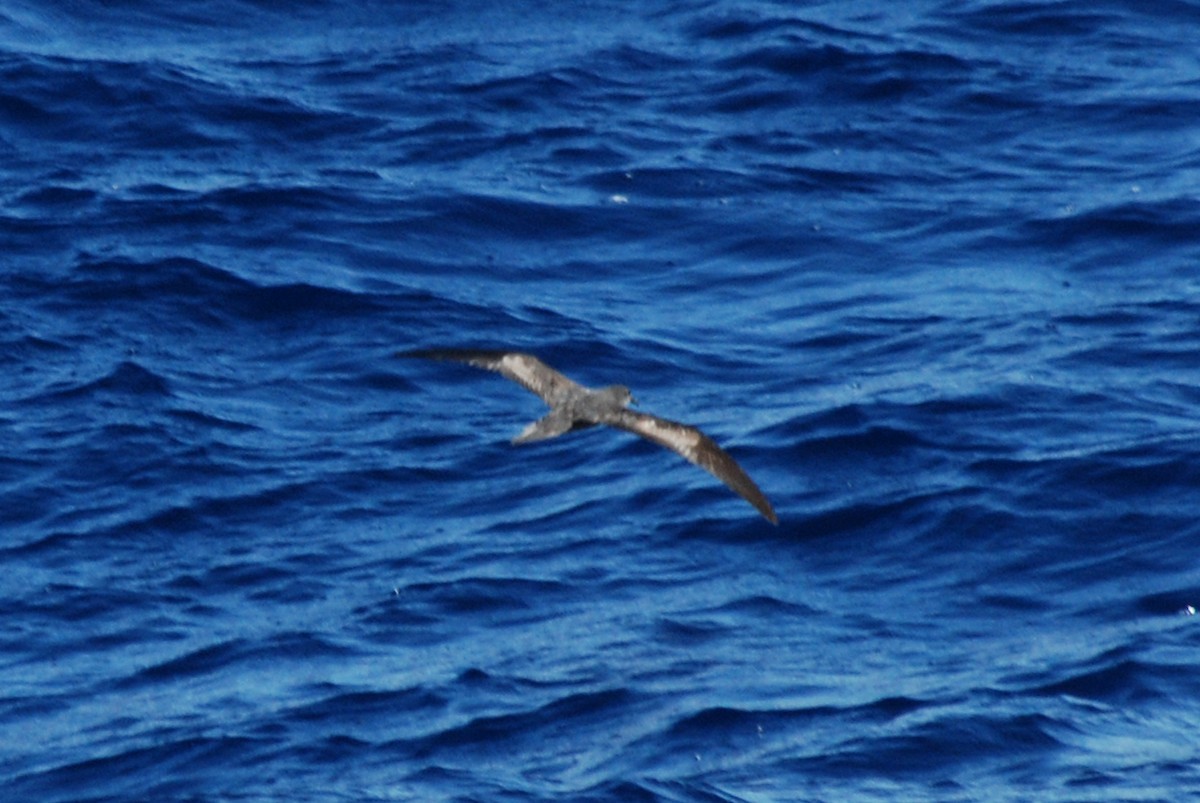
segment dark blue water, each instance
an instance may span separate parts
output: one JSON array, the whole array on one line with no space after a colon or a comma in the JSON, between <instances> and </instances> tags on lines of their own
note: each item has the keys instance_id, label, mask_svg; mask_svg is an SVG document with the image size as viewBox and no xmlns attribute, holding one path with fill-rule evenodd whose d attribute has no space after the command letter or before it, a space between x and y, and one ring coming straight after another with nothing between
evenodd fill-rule
<instances>
[{"instance_id":1,"label":"dark blue water","mask_svg":"<svg viewBox=\"0 0 1200 803\"><path fill-rule=\"evenodd\" d=\"M74 2L15 1L0 10L0 779L4 800L403 801L1184 800L1200 789L1200 173L1200 7L1194 2L637 3L489 4ZM582 383L629 383L646 410L704 427L759 481L781 517L776 529L710 476L661 448L607 429L516 448L507 441L544 408L520 387L467 367L393 359L394 351L442 345L532 350Z\"/></svg>"}]
</instances>

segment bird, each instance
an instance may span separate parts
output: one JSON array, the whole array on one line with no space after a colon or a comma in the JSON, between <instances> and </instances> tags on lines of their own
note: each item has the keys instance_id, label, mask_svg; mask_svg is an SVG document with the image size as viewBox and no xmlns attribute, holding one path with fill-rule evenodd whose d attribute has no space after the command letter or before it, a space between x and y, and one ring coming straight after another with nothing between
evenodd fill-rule
<instances>
[{"instance_id":1,"label":"bird","mask_svg":"<svg viewBox=\"0 0 1200 803\"><path fill-rule=\"evenodd\" d=\"M394 356L456 362L501 374L540 397L551 409L545 416L531 423L512 439L512 444L523 444L556 437L571 431L602 425L628 431L675 452L715 476L754 507L765 518L775 526L779 519L764 493L734 459L709 437L695 427L627 408L636 402L628 386L616 385L595 389L577 383L533 355L516 351L454 348L400 350Z\"/></svg>"}]
</instances>

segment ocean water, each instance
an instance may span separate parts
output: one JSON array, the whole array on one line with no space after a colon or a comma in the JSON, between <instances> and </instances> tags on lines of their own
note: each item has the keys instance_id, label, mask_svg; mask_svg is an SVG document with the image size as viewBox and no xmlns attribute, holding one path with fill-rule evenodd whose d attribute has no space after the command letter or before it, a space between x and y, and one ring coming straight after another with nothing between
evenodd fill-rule
<instances>
[{"instance_id":1,"label":"ocean water","mask_svg":"<svg viewBox=\"0 0 1200 803\"><path fill-rule=\"evenodd\" d=\"M1200 53L1197 2L875 2L301 3L9 2L0 10L0 790L8 801L610 801L1181 800L1200 798ZM498 376L451 364L394 359L395 351L447 345L531 351L584 384L628 383L645 410L700 426L730 451L773 500L778 528L706 473L631 435L601 428L516 448L508 440L544 409L536 398Z\"/></svg>"}]
</instances>

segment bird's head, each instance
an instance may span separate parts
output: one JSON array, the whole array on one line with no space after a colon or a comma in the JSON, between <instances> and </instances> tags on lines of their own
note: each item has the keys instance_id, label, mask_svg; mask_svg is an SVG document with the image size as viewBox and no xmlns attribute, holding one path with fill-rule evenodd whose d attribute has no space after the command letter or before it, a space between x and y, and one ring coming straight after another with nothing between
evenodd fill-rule
<instances>
[{"instance_id":1,"label":"bird's head","mask_svg":"<svg viewBox=\"0 0 1200 803\"><path fill-rule=\"evenodd\" d=\"M637 402L629 388L622 385L613 385L604 389L604 392L611 398L618 402L622 407L626 407Z\"/></svg>"}]
</instances>

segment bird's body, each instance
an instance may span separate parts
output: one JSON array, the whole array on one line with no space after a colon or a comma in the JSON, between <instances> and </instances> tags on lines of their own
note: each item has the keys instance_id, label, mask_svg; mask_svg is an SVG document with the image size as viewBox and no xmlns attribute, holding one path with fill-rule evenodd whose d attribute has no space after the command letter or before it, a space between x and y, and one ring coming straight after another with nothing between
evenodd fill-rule
<instances>
[{"instance_id":1,"label":"bird's body","mask_svg":"<svg viewBox=\"0 0 1200 803\"><path fill-rule=\"evenodd\" d=\"M498 373L516 382L542 398L552 408L547 415L527 426L512 442L518 444L555 437L572 430L602 424L631 432L672 450L711 473L754 506L762 515L774 524L779 522L766 496L733 459L712 440L694 427L628 409L634 398L629 389L621 384L594 390L575 382L531 355L517 352L461 349L430 349L400 352L397 356L456 361Z\"/></svg>"}]
</instances>

